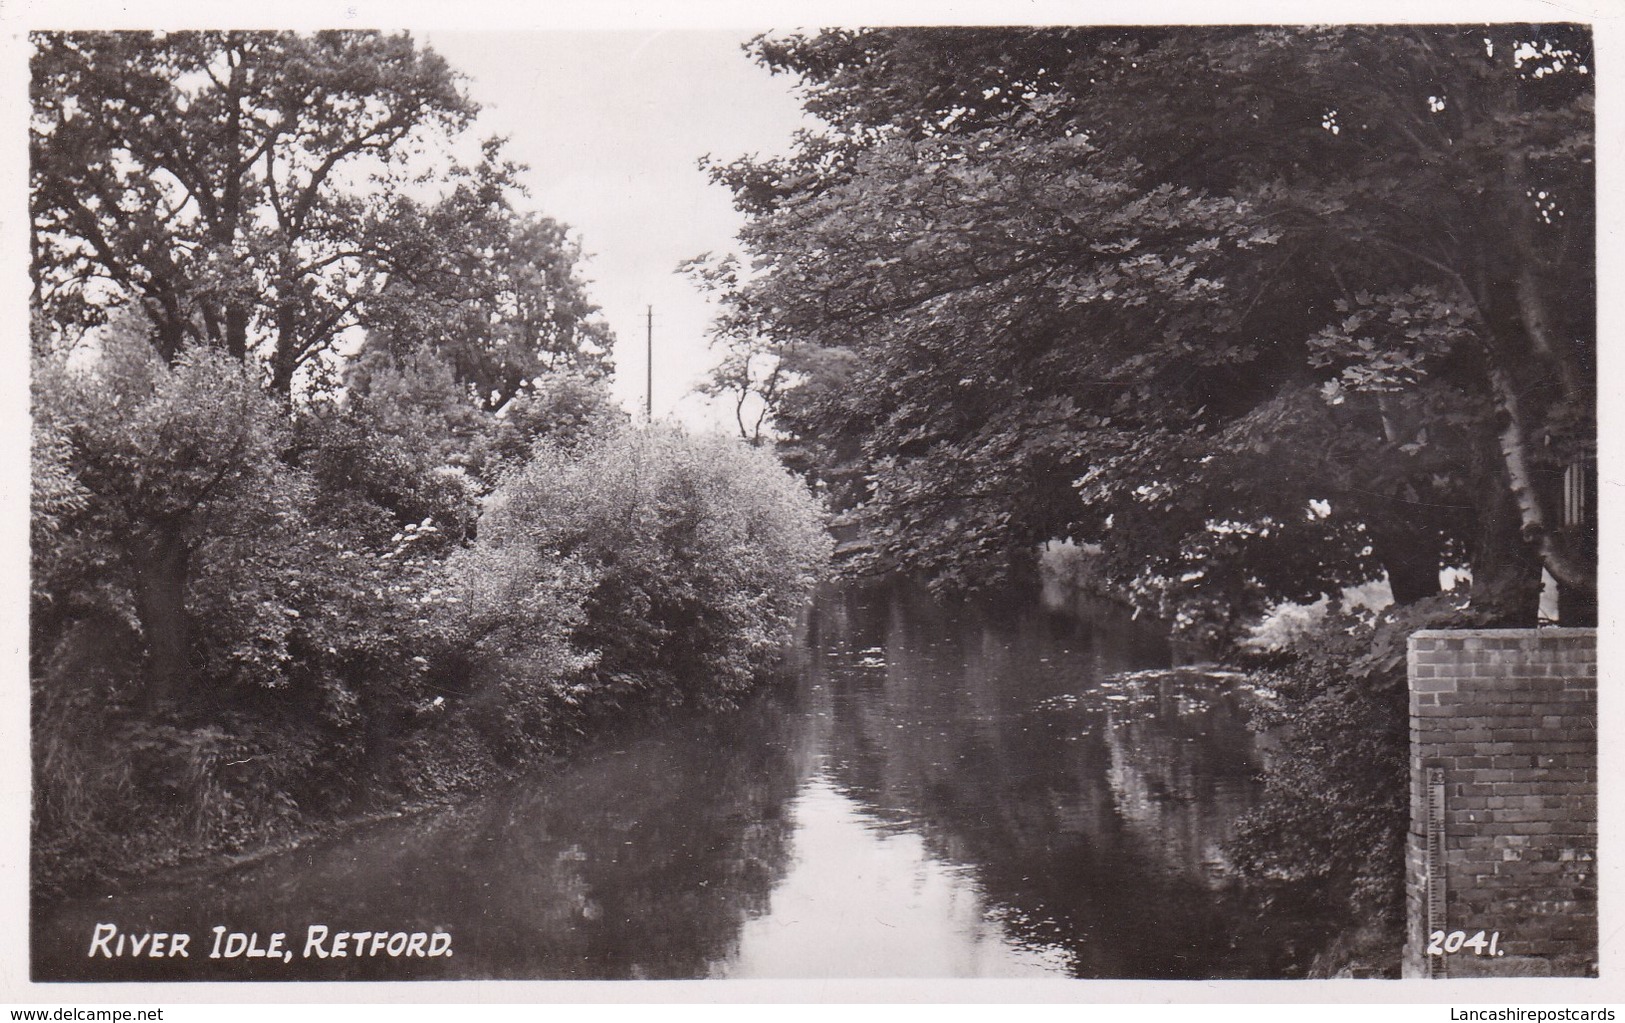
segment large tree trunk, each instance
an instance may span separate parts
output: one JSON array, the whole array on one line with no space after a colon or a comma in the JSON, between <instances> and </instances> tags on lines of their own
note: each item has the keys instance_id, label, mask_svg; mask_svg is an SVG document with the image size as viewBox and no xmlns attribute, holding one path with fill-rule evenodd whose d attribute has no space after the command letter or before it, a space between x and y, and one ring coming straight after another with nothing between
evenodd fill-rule
<instances>
[{"instance_id":1,"label":"large tree trunk","mask_svg":"<svg viewBox=\"0 0 1625 1023\"><path fill-rule=\"evenodd\" d=\"M291 393L291 384L298 362L298 339L296 335L296 315L293 307L285 302L278 307L276 316L277 334L272 360L271 391L286 399Z\"/></svg>"},{"instance_id":2,"label":"large tree trunk","mask_svg":"<svg viewBox=\"0 0 1625 1023\"><path fill-rule=\"evenodd\" d=\"M1512 373L1498 367L1490 372L1491 382L1500 420L1500 479L1510 497L1519 520L1519 530L1546 569L1571 595L1572 600L1595 602L1597 586L1595 548L1587 549L1585 526L1569 527L1563 521L1563 472L1531 442L1530 422L1536 422Z\"/></svg>"},{"instance_id":3,"label":"large tree trunk","mask_svg":"<svg viewBox=\"0 0 1625 1023\"><path fill-rule=\"evenodd\" d=\"M185 342L186 335L183 322L178 312L167 308L168 304L147 303L145 307L153 323L152 335L154 346L166 364L173 364ZM153 312L156 304L161 312Z\"/></svg>"},{"instance_id":4,"label":"large tree trunk","mask_svg":"<svg viewBox=\"0 0 1625 1023\"><path fill-rule=\"evenodd\" d=\"M136 608L146 640L148 654L146 703L149 712L184 696L190 682L189 657L189 625L185 602L191 555L190 547L178 535L160 536L149 548L140 552L134 559Z\"/></svg>"},{"instance_id":5,"label":"large tree trunk","mask_svg":"<svg viewBox=\"0 0 1625 1023\"><path fill-rule=\"evenodd\" d=\"M1594 538L1587 525L1565 522L1564 481L1566 466L1581 456L1570 436L1567 449L1551 446L1562 439L1561 419L1579 413L1594 423L1595 379L1588 355L1594 348L1595 318L1589 313L1594 293L1545 263L1533 204L1527 200L1526 154L1512 146L1505 155L1505 189L1491 197L1484 221L1501 226L1482 254L1488 270L1474 282L1474 298L1485 333L1488 384L1497 411L1500 473L1518 516L1520 534L1564 592L1576 618L1596 601L1597 575Z\"/></svg>"},{"instance_id":6,"label":"large tree trunk","mask_svg":"<svg viewBox=\"0 0 1625 1023\"><path fill-rule=\"evenodd\" d=\"M1507 627L1532 627L1538 622L1542 562L1537 552L1524 538L1522 515L1503 471L1485 474L1480 484L1478 504L1479 535L1476 539L1471 563L1472 577L1470 599L1473 609L1489 613L1492 625Z\"/></svg>"},{"instance_id":7,"label":"large tree trunk","mask_svg":"<svg viewBox=\"0 0 1625 1023\"><path fill-rule=\"evenodd\" d=\"M230 302L226 309L226 349L229 354L239 359L247 358L247 329L249 317L247 308L240 302Z\"/></svg>"},{"instance_id":8,"label":"large tree trunk","mask_svg":"<svg viewBox=\"0 0 1625 1023\"><path fill-rule=\"evenodd\" d=\"M1418 535L1413 531L1379 528L1370 531L1374 552L1387 574L1395 604L1402 605L1439 595L1440 591L1440 551L1436 533L1431 535Z\"/></svg>"}]
</instances>

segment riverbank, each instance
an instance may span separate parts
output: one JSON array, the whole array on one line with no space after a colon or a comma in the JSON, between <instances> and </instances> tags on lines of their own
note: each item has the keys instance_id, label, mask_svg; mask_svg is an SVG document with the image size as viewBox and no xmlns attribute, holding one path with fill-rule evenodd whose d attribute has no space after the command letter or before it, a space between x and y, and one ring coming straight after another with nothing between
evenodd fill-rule
<instances>
[{"instance_id":1,"label":"riverbank","mask_svg":"<svg viewBox=\"0 0 1625 1023\"><path fill-rule=\"evenodd\" d=\"M332 840L355 830L387 820L405 819L453 806L527 772L514 771L497 778L486 776L428 796L422 795L346 815L304 820L300 826L246 846L224 840L209 843L173 833L139 850L118 857L111 863L99 863L95 869L64 874L59 863L35 863L30 872L30 898L36 902L51 902L75 897L88 889L113 895L151 884L180 885L208 875L245 868L314 843Z\"/></svg>"},{"instance_id":2,"label":"riverbank","mask_svg":"<svg viewBox=\"0 0 1625 1023\"><path fill-rule=\"evenodd\" d=\"M486 762L473 762L453 752L422 772L443 780L441 789L409 793L343 814L303 820L300 825L251 844L203 844L178 833L145 852L122 857L102 870L64 877L36 869L31 872L31 900L46 905L80 898L92 891L99 897L113 897L150 888L181 888L248 869L297 851L341 841L357 832L396 821L407 827L414 820L452 811L491 792L529 780L542 779L567 768L572 761L633 734L655 730L674 719L693 719L714 714L729 714L729 710L686 708L664 710L646 707L599 720L591 727L561 733L553 738L548 751L523 763L503 767ZM778 679L769 677L763 686L770 689Z\"/></svg>"}]
</instances>

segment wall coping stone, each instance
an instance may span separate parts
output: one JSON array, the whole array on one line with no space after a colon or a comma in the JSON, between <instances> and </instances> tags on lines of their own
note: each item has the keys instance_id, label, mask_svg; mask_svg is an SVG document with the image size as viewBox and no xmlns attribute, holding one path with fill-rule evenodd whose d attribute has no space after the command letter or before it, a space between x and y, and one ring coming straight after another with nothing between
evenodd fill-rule
<instances>
[{"instance_id":1,"label":"wall coping stone","mask_svg":"<svg viewBox=\"0 0 1625 1023\"><path fill-rule=\"evenodd\" d=\"M1445 638L1549 638L1555 639L1578 638L1595 638L1599 631L1593 627L1554 627L1503 629L1428 629L1415 631L1409 635L1413 638L1440 639Z\"/></svg>"}]
</instances>

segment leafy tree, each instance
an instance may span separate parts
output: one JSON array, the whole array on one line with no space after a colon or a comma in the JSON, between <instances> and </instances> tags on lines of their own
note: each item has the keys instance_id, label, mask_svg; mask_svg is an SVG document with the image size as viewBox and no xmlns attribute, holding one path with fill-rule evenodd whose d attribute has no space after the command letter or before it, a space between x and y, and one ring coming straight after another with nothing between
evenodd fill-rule
<instances>
[{"instance_id":1,"label":"leafy tree","mask_svg":"<svg viewBox=\"0 0 1625 1023\"><path fill-rule=\"evenodd\" d=\"M445 62L403 36L366 32L37 33L32 63L31 208L34 223L33 274L43 305L58 322L96 322L107 305L137 303L151 320L154 346L167 361L177 358L189 342L215 344L235 356L262 355L273 391L287 394L297 370L312 367L343 330L360 322L360 312L383 278L372 257L382 201L408 174L407 157L440 135L461 129L475 113Z\"/></svg>"},{"instance_id":2,"label":"leafy tree","mask_svg":"<svg viewBox=\"0 0 1625 1023\"><path fill-rule=\"evenodd\" d=\"M752 300L775 311L777 331L858 355L856 380L804 437L828 424L856 432L876 488L868 497L870 512L892 531L885 546L896 559L932 570L940 579L971 584L1001 577L1045 538L1101 531L1111 511L1080 504L1073 484L1109 444L1188 430L1192 410L1220 406L1234 393L1222 371L1232 352L1163 328L1151 334L1137 323L1154 307L1197 327L1212 313L1217 251L1265 246L1271 239L1245 220L1240 203L1169 187L1139 197L1114 168L1092 166L1087 141L1073 134L1042 145L989 129L962 136L881 143L856 158L857 177L785 199L751 225L745 240L773 258ZM1153 249L1142 240L1158 237L1173 251Z\"/></svg>"},{"instance_id":3,"label":"leafy tree","mask_svg":"<svg viewBox=\"0 0 1625 1023\"><path fill-rule=\"evenodd\" d=\"M50 574L35 585L44 592L68 597L114 584L127 593L147 649L146 698L149 708L195 696L188 591L210 549L243 536L277 534L288 524L301 497L302 480L278 460L288 425L234 358L196 345L180 352L173 367L166 366L148 346L118 343L116 337L94 362L80 369L60 357L34 366L34 413L40 450L51 457L51 470L41 476L36 498L52 516L43 522L54 534ZM77 612L65 605L36 615L36 627Z\"/></svg>"},{"instance_id":4,"label":"leafy tree","mask_svg":"<svg viewBox=\"0 0 1625 1023\"><path fill-rule=\"evenodd\" d=\"M436 662L457 645L459 622L444 561L473 527L475 486L461 469L444 465L433 418L312 400L290 417L238 361L220 350L192 345L166 366L140 331L105 331L100 352L40 357L35 365L35 532L32 638L39 849L48 851L42 879L177 852L176 842L238 846L415 784L419 793L478 775L490 755L478 740L453 747L469 759L447 769L445 752L419 738L436 723L456 735L461 719L437 710Z\"/></svg>"},{"instance_id":5,"label":"leafy tree","mask_svg":"<svg viewBox=\"0 0 1625 1023\"><path fill-rule=\"evenodd\" d=\"M1267 798L1233 851L1271 893L1309 899L1352 920L1395 919L1405 823L1403 637L1421 625L1532 624L1541 567L1558 579L1565 623L1594 622L1596 521L1566 522L1558 498L1586 489L1586 463L1595 445L1594 199L1589 30L1574 25L1489 27L980 30L870 30L758 39L752 49L768 68L800 75L807 107L826 122L788 157L715 167L751 220L744 237L758 272L743 288L775 336L843 355L839 373L783 395L779 416L798 453L862 502L884 559L970 585L1009 573L1040 539L1067 536L1099 545L1101 566L1140 603L1218 641L1274 599L1304 599L1385 573L1403 605L1373 624L1338 618L1275 665L1276 737L1266 774ZM1434 593L1441 563L1472 565L1471 608Z\"/></svg>"},{"instance_id":6,"label":"leafy tree","mask_svg":"<svg viewBox=\"0 0 1625 1023\"><path fill-rule=\"evenodd\" d=\"M579 561L543 556L523 565L490 548L469 551L483 496L499 478L541 453L558 458L600 446L620 421L606 387L608 334L585 296L578 248L559 223L513 211L513 173L493 140L476 170L455 169L449 195L428 205L399 196L437 141L473 116L448 67L404 38L365 33L116 33L36 35L32 196L35 286L31 668L38 884L262 841L366 805L461 790L536 752L595 656L572 642L596 575ZM338 351L335 340L358 325L371 333L358 356Z\"/></svg>"},{"instance_id":7,"label":"leafy tree","mask_svg":"<svg viewBox=\"0 0 1625 1023\"><path fill-rule=\"evenodd\" d=\"M589 449L627 425L628 417L603 380L567 372L554 372L530 380L502 409L495 428L486 478L492 481L505 470L526 465L544 446L572 456Z\"/></svg>"},{"instance_id":8,"label":"leafy tree","mask_svg":"<svg viewBox=\"0 0 1625 1023\"><path fill-rule=\"evenodd\" d=\"M741 267L735 255L716 258L707 254L685 262L679 269L689 274L699 288L719 301L723 309L711 326L711 346L722 350L722 358L698 391L714 397L730 394L739 437L754 446L762 444L764 423L777 411L782 390L793 383L795 355L792 344L775 340L765 332L761 318L752 308L742 288Z\"/></svg>"},{"instance_id":9,"label":"leafy tree","mask_svg":"<svg viewBox=\"0 0 1625 1023\"><path fill-rule=\"evenodd\" d=\"M473 170L459 169L459 183L439 202L427 208L405 197L396 199L386 229L392 274L371 308L367 349L403 357L420 348L430 348L453 368L456 377L488 411L503 407L529 381L547 373L574 372L598 379L611 371L612 334L588 298L579 267L584 255L564 225L542 215L518 213L512 206L517 166L501 160L499 140L486 144L486 159Z\"/></svg>"},{"instance_id":10,"label":"leafy tree","mask_svg":"<svg viewBox=\"0 0 1625 1023\"><path fill-rule=\"evenodd\" d=\"M327 419L337 415L359 426L362 434L352 442L367 447L379 442L395 449L395 453L371 452L368 457L453 470L478 478L484 471L489 449L498 424L472 397L448 361L426 346L399 357L376 349L362 351L347 367L344 398L312 404L312 411ZM410 522L434 511L409 509L390 499L381 503L402 513ZM322 450L333 441L313 436L306 446L314 453ZM396 476L395 469L381 468L380 482ZM459 522L470 517L460 513Z\"/></svg>"},{"instance_id":11,"label":"leafy tree","mask_svg":"<svg viewBox=\"0 0 1625 1023\"><path fill-rule=\"evenodd\" d=\"M1426 596L1444 558L1471 558L1479 605L1499 604L1503 621L1531 621L1542 564L1563 584L1566 620L1586 621L1594 594L1594 529L1563 525L1560 497L1579 478L1594 441L1589 34L1570 25L1479 28L872 30L757 40L758 60L801 76L807 106L828 124L787 158L714 167L747 213L757 275L741 287L752 308L770 311L768 336L856 354L856 373L843 393L781 403L798 445L834 449L822 461L872 482L866 504L892 560L978 580L999 576L1045 538L1068 535L1102 543L1124 579L1141 577L1166 594L1183 588L1191 560L1257 601L1361 580L1385 568L1402 596ZM1282 477L1247 476L1262 465L1291 467ZM1330 503L1331 517L1308 516L1312 501Z\"/></svg>"}]
</instances>

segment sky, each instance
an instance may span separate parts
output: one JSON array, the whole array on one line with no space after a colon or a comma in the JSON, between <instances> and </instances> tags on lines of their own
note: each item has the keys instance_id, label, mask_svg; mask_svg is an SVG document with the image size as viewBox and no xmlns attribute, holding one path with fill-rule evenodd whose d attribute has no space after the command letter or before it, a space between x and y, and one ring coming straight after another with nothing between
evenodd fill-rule
<instances>
[{"instance_id":1,"label":"sky","mask_svg":"<svg viewBox=\"0 0 1625 1023\"><path fill-rule=\"evenodd\" d=\"M510 157L530 166L522 179L532 194L519 203L573 227L590 258L584 268L592 297L617 336L615 393L632 409L643 410L646 374L646 309L653 307L653 406L656 419L672 416L692 426L732 429L731 413L693 390L718 357L706 344L712 306L676 268L681 261L708 252L738 251L735 235L742 223L725 187L711 183L697 161L708 153L724 163L744 154L787 152L793 132L806 122L792 91L793 82L755 65L740 48L752 32L715 30L623 31L426 31L417 37L469 78L466 90L484 108L473 130L478 136L507 135Z\"/></svg>"}]
</instances>

